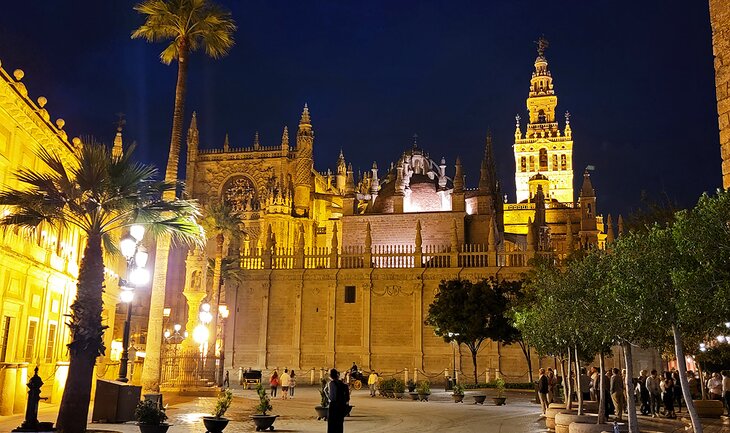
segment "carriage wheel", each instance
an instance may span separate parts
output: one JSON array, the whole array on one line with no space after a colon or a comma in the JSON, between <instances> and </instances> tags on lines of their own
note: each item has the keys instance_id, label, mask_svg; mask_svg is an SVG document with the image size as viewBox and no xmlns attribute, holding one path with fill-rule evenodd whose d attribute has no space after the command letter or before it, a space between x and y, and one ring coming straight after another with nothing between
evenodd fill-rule
<instances>
[{"instance_id":1,"label":"carriage wheel","mask_svg":"<svg viewBox=\"0 0 730 433\"><path fill-rule=\"evenodd\" d=\"M360 390L362 387L362 382L359 380L355 380L353 386L355 390Z\"/></svg>"}]
</instances>

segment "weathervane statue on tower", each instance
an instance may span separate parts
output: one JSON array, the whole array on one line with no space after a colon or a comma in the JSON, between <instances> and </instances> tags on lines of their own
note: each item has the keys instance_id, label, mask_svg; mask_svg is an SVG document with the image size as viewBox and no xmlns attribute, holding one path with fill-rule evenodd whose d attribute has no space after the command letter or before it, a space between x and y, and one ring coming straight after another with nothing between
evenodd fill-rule
<instances>
[{"instance_id":1,"label":"weathervane statue on tower","mask_svg":"<svg viewBox=\"0 0 730 433\"><path fill-rule=\"evenodd\" d=\"M537 49L539 57L544 57L544 53L545 51L549 46L549 41L542 34L538 40L534 42L537 46Z\"/></svg>"}]
</instances>

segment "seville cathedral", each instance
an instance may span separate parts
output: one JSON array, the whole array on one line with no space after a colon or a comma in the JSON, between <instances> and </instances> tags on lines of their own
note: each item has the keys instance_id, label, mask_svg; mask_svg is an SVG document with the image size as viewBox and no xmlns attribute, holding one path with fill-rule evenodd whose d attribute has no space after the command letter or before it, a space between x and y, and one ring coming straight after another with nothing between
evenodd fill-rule
<instances>
[{"instance_id":1,"label":"seville cathedral","mask_svg":"<svg viewBox=\"0 0 730 433\"><path fill-rule=\"evenodd\" d=\"M278 145L262 145L257 134L251 147L233 147L226 136L222 148L201 148L198 128L202 121L193 114L187 137L186 192L205 205L224 202L244 219L244 238L228 246L229 253L239 257L245 272L241 282L225 283L224 301L233 310L226 323L225 362L227 370L289 368L306 371L330 366L347 367L354 361L363 368L393 373L407 368L431 376L452 367L452 348L422 323L441 280L456 278L477 279L492 277L515 279L527 271L528 261L537 255L548 255L560 260L576 248L602 248L614 238L610 217L605 222L597 210L597 199L589 171L581 172L581 190L574 194L573 139L568 112L563 123L558 121L557 97L543 48L540 44L526 102L529 115L525 126L517 115L514 137L516 203L507 203L495 174L492 137L487 135L477 188L468 188L458 156L453 160L433 159L415 141L382 170L375 161L370 171L357 177L342 151L331 169L316 171L312 154L316 143L313 116L305 104L295 135L285 127ZM201 286L207 266L204 252L191 252L186 259L185 299L173 293L168 281L168 304L174 312L189 309L188 317L197 318L200 302L211 294ZM489 343L478 355L481 373L502 374L510 381L527 381L527 365L520 348ZM192 333L196 320L187 320L187 330ZM456 365L468 369L470 361L467 353L464 365Z\"/></svg>"}]
</instances>

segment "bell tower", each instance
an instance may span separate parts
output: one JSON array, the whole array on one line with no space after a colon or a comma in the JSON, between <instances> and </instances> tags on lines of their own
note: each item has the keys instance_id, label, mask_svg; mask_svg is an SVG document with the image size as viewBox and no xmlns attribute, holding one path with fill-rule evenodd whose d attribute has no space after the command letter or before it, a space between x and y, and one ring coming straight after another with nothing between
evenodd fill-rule
<instances>
[{"instance_id":1,"label":"bell tower","mask_svg":"<svg viewBox=\"0 0 730 433\"><path fill-rule=\"evenodd\" d=\"M572 159L572 150L573 144L569 113L565 113L565 128L561 132L557 119L557 97L554 90L553 80L545 55L549 42L542 37L536 42L538 55L535 61L526 105L529 113L527 128L523 136L519 114L516 118L515 142L514 149L516 166L515 177L517 202L535 199L529 187L529 180L539 173L549 180L550 187L545 201L574 202Z\"/></svg>"},{"instance_id":2,"label":"bell tower","mask_svg":"<svg viewBox=\"0 0 730 433\"><path fill-rule=\"evenodd\" d=\"M294 208L293 212L295 217L308 217L309 213L311 197L312 178L314 133L311 122L309 110L307 104L305 104L301 117L297 133L296 142L297 147L295 161L296 161L294 177L295 190L294 195Z\"/></svg>"}]
</instances>

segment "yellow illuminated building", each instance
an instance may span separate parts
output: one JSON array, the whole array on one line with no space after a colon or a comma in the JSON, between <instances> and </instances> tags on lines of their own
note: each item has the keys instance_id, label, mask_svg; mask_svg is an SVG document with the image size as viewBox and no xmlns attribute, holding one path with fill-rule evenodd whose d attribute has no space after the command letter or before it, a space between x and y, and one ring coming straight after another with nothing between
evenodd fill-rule
<instances>
[{"instance_id":1,"label":"yellow illuminated building","mask_svg":"<svg viewBox=\"0 0 730 433\"><path fill-rule=\"evenodd\" d=\"M67 372L69 330L65 323L76 292L76 280L84 240L76 230L44 226L33 232L9 229L0 233L0 416L24 412L27 395L26 384L36 365L45 384L41 395L59 403ZM79 139L69 140L64 129L64 121L60 119L53 120L45 107L47 100L42 96L32 100L23 81L24 72L19 69L10 74L0 66L0 185L11 188L20 186L13 175L20 167L43 173L48 168L34 154L41 146L69 161L80 145ZM116 281L112 282L114 275L109 272L106 286L104 320L106 325L113 326L116 297ZM109 348L112 336L108 332L104 342Z\"/></svg>"}]
</instances>

